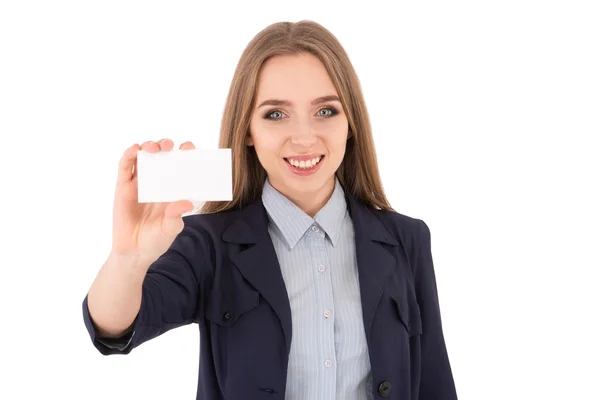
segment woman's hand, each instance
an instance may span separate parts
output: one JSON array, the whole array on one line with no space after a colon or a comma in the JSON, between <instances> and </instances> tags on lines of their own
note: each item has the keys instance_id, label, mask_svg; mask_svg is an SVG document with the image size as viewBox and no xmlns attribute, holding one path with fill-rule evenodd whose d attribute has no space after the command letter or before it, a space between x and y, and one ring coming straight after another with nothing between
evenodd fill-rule
<instances>
[{"instance_id":1,"label":"woman's hand","mask_svg":"<svg viewBox=\"0 0 600 400\"><path fill-rule=\"evenodd\" d=\"M175 144L169 139L163 139L157 142L149 141L140 145L134 144L125 151L119 163L118 177L115 191L113 213L112 255L140 260L144 264L149 265L166 252L178 234L183 230L184 225L182 214L192 211L194 207L190 201L184 200L167 203L138 203L137 152L141 150L153 153L161 151L171 151ZM184 142L179 149L193 149L196 147L190 142Z\"/></svg>"}]
</instances>

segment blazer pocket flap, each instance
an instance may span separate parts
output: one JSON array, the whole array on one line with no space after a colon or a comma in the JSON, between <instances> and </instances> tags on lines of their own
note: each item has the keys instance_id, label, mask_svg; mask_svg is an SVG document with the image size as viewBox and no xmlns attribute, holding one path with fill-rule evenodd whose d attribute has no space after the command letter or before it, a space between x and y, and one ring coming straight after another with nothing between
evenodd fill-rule
<instances>
[{"instance_id":1,"label":"blazer pocket flap","mask_svg":"<svg viewBox=\"0 0 600 400\"><path fill-rule=\"evenodd\" d=\"M409 335L409 336L418 335L422 333L422 327L420 311L419 307L415 300L414 304L410 304L403 296L399 298L392 298L392 302L393 302L399 318L402 323L405 327Z\"/></svg>"},{"instance_id":2,"label":"blazer pocket flap","mask_svg":"<svg viewBox=\"0 0 600 400\"><path fill-rule=\"evenodd\" d=\"M208 298L206 316L207 319L223 327L228 327L234 324L247 312L258 306L259 302L259 292L254 290L248 289L238 290L227 291L217 290L212 290Z\"/></svg>"}]
</instances>

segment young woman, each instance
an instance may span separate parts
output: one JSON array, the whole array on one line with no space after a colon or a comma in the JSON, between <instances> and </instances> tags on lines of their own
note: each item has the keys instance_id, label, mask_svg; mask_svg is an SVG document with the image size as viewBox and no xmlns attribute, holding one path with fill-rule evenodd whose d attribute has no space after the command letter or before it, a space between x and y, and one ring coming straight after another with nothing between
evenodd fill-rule
<instances>
[{"instance_id":1,"label":"young woman","mask_svg":"<svg viewBox=\"0 0 600 400\"><path fill-rule=\"evenodd\" d=\"M126 354L145 342L179 326L197 322L200 333L200 356L197 399L311 399L412 399L431 400L456 399L455 387L443 336L428 226L421 220L400 214L392 210L382 190L367 111L355 72L342 46L330 32L312 21L276 23L261 31L247 46L235 71L222 120L220 147L233 149L233 201L205 203L201 213L181 216L194 208L188 200L165 204L138 204L135 165L137 151L171 151L175 144L168 139L131 146L122 156L115 195L112 250L83 301L84 320L94 345L103 354ZM194 148L188 141L180 149Z\"/></svg>"}]
</instances>

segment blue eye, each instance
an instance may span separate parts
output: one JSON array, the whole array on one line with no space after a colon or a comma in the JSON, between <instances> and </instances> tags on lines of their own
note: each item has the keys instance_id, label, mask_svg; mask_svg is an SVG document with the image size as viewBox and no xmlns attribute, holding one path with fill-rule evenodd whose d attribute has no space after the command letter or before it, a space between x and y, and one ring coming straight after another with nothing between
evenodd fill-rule
<instances>
[{"instance_id":1,"label":"blue eye","mask_svg":"<svg viewBox=\"0 0 600 400\"><path fill-rule=\"evenodd\" d=\"M278 110L275 110L270 112L265 115L265 119L277 120L281 119L281 117L277 118L272 116L277 113L282 114L283 114L282 112Z\"/></svg>"},{"instance_id":2,"label":"blue eye","mask_svg":"<svg viewBox=\"0 0 600 400\"><path fill-rule=\"evenodd\" d=\"M318 111L319 116L326 118L330 118L334 116L339 114L339 113L335 108L331 107L325 107L323 108ZM273 110L264 115L264 119L271 120L278 120L282 119L283 113L282 111L278 110ZM330 112L328 114L324 114L321 112L325 110L327 110ZM276 114L281 114L280 118L273 116Z\"/></svg>"},{"instance_id":3,"label":"blue eye","mask_svg":"<svg viewBox=\"0 0 600 400\"><path fill-rule=\"evenodd\" d=\"M329 117L336 115L337 112L333 108L327 107L319 110L319 114L320 116ZM323 111L330 111L330 113L328 114L324 114L320 113Z\"/></svg>"}]
</instances>

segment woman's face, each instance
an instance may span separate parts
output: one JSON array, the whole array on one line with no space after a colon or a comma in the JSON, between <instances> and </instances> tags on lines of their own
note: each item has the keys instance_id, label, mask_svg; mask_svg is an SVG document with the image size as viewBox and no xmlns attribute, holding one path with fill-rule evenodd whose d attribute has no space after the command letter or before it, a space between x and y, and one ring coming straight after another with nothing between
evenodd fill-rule
<instances>
[{"instance_id":1,"label":"woman's face","mask_svg":"<svg viewBox=\"0 0 600 400\"><path fill-rule=\"evenodd\" d=\"M255 105L250 124L250 134L247 140L248 146L254 146L260 161L267 173L271 184L285 195L296 197L303 194L316 193L333 189L335 172L343 160L348 132L348 120L338 99L338 94L324 66L319 59L307 52L295 55L278 56L268 60L263 66L259 78Z\"/></svg>"}]
</instances>

